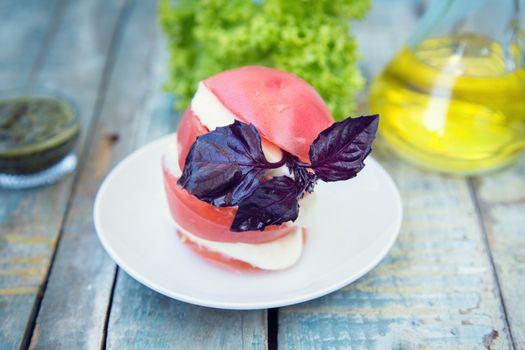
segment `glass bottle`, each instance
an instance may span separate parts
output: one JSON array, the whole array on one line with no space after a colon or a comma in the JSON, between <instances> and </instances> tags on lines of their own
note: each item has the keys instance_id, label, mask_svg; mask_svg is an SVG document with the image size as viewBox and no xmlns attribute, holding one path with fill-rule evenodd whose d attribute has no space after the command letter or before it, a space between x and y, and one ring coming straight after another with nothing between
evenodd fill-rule
<instances>
[{"instance_id":1,"label":"glass bottle","mask_svg":"<svg viewBox=\"0 0 525 350\"><path fill-rule=\"evenodd\" d=\"M372 83L370 95L371 110L381 114L380 132L383 138L401 157L424 167L450 173L474 174L500 167L514 160L525 147L525 36L523 27L525 0L434 0L430 7L407 44Z\"/></svg>"}]
</instances>

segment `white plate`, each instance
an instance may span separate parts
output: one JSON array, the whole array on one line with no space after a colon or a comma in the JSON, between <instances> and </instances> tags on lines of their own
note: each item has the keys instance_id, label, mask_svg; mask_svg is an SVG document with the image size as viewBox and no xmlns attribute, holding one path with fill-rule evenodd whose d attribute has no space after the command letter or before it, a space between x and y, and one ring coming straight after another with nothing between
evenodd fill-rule
<instances>
[{"instance_id":1,"label":"white plate","mask_svg":"<svg viewBox=\"0 0 525 350\"><path fill-rule=\"evenodd\" d=\"M161 167L161 158L169 143L176 136L170 135L145 146L124 159L106 178L99 191L95 202L94 215L95 227L103 246L120 267L141 283L167 296L193 304L226 309L260 309L294 304L322 296L349 284L365 274L378 264L390 249L398 234L402 216L402 208L399 193L393 181L381 166L371 156L367 160L365 169L355 178L349 181L330 183L319 182L316 188L316 203L308 215L308 236L300 262L288 270L276 272L244 273L232 271L216 266L195 255L179 241L168 208L163 186Z\"/></svg>"}]
</instances>

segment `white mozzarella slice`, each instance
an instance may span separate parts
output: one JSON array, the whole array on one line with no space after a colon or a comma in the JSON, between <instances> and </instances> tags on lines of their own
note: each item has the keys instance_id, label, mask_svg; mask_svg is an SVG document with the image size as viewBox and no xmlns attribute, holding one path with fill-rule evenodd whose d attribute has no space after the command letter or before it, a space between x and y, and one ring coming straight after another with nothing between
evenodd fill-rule
<instances>
[{"instance_id":1,"label":"white mozzarella slice","mask_svg":"<svg viewBox=\"0 0 525 350\"><path fill-rule=\"evenodd\" d=\"M186 238L205 248L222 254L228 257L248 263L255 267L266 270L281 270L290 267L296 263L301 256L303 248L303 238L302 229L298 227L296 230L283 237L270 242L255 244L241 243L219 242L206 240L192 234L184 230L180 231Z\"/></svg>"},{"instance_id":2,"label":"white mozzarella slice","mask_svg":"<svg viewBox=\"0 0 525 350\"><path fill-rule=\"evenodd\" d=\"M221 103L221 101L207 88L203 82L199 82L197 90L191 102L191 108L193 112L200 120L202 124L210 130L214 130L218 127L226 126L235 122L235 115ZM279 147L266 141L263 141L262 146L263 152L266 158L270 162L277 162L281 160L283 156L282 152Z\"/></svg>"},{"instance_id":3,"label":"white mozzarella slice","mask_svg":"<svg viewBox=\"0 0 525 350\"><path fill-rule=\"evenodd\" d=\"M200 120L202 124L210 130L214 130L218 127L226 126L232 124L235 120L234 114L226 108L214 94L207 88L203 82L199 82L197 90L191 102L191 108L193 112Z\"/></svg>"},{"instance_id":4,"label":"white mozzarella slice","mask_svg":"<svg viewBox=\"0 0 525 350\"><path fill-rule=\"evenodd\" d=\"M163 164L171 174L175 177L179 178L182 174L178 161L177 139L173 138L170 142L164 156L163 160Z\"/></svg>"}]
</instances>

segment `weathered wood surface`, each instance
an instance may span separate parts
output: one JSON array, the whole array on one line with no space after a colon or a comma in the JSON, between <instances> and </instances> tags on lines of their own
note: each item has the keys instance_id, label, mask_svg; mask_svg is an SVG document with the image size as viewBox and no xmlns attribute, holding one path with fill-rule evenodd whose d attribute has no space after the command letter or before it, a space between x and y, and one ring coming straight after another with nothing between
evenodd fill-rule
<instances>
[{"instance_id":1,"label":"weathered wood surface","mask_svg":"<svg viewBox=\"0 0 525 350\"><path fill-rule=\"evenodd\" d=\"M108 347L112 349L119 349L126 350L131 348L152 350L163 349L203 349L232 350L249 349L258 350L267 348L266 331L266 313L259 311L238 311L213 309L195 306L169 299L141 285L120 270L114 295L108 332Z\"/></svg>"},{"instance_id":2,"label":"weathered wood surface","mask_svg":"<svg viewBox=\"0 0 525 350\"><path fill-rule=\"evenodd\" d=\"M92 219L92 204L99 186L105 175L122 158L141 145L175 129L178 116L172 113L173 100L159 91L165 76L166 54L156 22L155 2L139 1L127 4L120 35L115 44L107 86L100 109L91 146L79 179L63 229L62 235L34 331L31 349L92 349L106 346L119 349L139 348L144 349L188 349L197 344L203 348L218 349L264 348L266 341L266 317L264 311L245 312L230 312L197 307L171 300L147 289L119 270L117 281L115 265L104 252L95 234Z\"/></svg>"},{"instance_id":3,"label":"weathered wood surface","mask_svg":"<svg viewBox=\"0 0 525 350\"><path fill-rule=\"evenodd\" d=\"M491 252L497 271L503 299L516 349L525 349L525 210L525 157L522 157L517 164L501 172L480 177L474 180L477 196L480 202L480 207Z\"/></svg>"},{"instance_id":4,"label":"weathered wood surface","mask_svg":"<svg viewBox=\"0 0 525 350\"><path fill-rule=\"evenodd\" d=\"M393 176L401 191L404 207L404 221L398 241L387 257L377 268L354 284L323 298L296 306L279 309L279 346L288 349L477 349L483 348L500 349L512 348L511 334L507 328L506 316L499 297L500 292L486 244L483 228L479 220L475 200L468 180L464 178L444 176L419 170L401 161L385 148L374 154ZM366 76L374 76L402 46L412 30L422 9L420 2L414 1L408 7L406 1L382 1L355 30L364 57L363 66ZM508 290L519 287L518 276L523 276L523 271L506 278L515 283ZM519 291L523 294L523 285L508 297L517 304ZM516 248L513 258L524 252ZM523 312L515 311L516 318L523 317ZM497 188L493 188L492 193L499 193ZM368 112L364 103L363 113ZM520 230L524 241L522 224ZM511 258L506 265L509 270ZM509 234L516 236L517 230ZM509 216L505 222L512 222Z\"/></svg>"},{"instance_id":5,"label":"weathered wood surface","mask_svg":"<svg viewBox=\"0 0 525 350\"><path fill-rule=\"evenodd\" d=\"M62 233L59 247L73 245L78 248L66 263L63 255L55 256L53 272L65 263L72 273L68 276L54 275L47 285L45 295L50 297L43 300L38 315L38 319L32 333L31 348L66 349L75 349L79 338L90 348L97 348L103 333L108 301L111 295L112 275L116 269L110 259L101 252L92 235L92 199L83 195L86 188L80 188L75 181L76 188L70 189L70 194L75 196L67 201L68 211L63 220L61 229ZM100 109L106 89L108 74L112 68L114 55L129 5L127 1L102 1L93 1L65 2L59 25L45 60L50 69L42 69L38 74L37 81L51 82L65 94L72 96L78 105L82 115L84 131L84 147L80 152L79 170L84 174L90 170L95 178L94 164L86 157L93 151L91 146L96 123L100 116ZM50 309L61 313L61 318L52 320L53 324L44 322L49 315L45 311ZM82 284L82 277L89 274L91 279L90 284ZM106 269L111 271L107 276L96 272ZM61 329L69 329L78 333L60 333ZM82 325L82 331L75 330L74 324ZM60 293L60 299L53 299L57 289ZM81 298L82 292L89 293L90 298ZM106 277L108 286L104 289L103 277ZM96 190L97 183L92 183L92 191ZM80 306L82 310L70 308L74 305Z\"/></svg>"},{"instance_id":6,"label":"weathered wood surface","mask_svg":"<svg viewBox=\"0 0 525 350\"><path fill-rule=\"evenodd\" d=\"M19 207L19 203L24 202L24 196L30 197L31 195L9 193L0 191L0 348L14 348L19 345L24 334L28 320L31 316L36 294L49 260L49 241L46 237L33 240L20 235L22 227L18 227L16 220L12 217ZM41 45L53 19L56 3L51 2L44 4L40 1L27 1L23 6L15 0L0 2L0 12L2 19L0 34L0 89L1 91L19 87L27 83L31 70L36 64ZM27 200L22 208L27 207ZM24 26L19 25L26 22Z\"/></svg>"},{"instance_id":7,"label":"weathered wood surface","mask_svg":"<svg viewBox=\"0 0 525 350\"><path fill-rule=\"evenodd\" d=\"M268 347L268 329L277 327L264 311L243 312L206 309L171 300L144 287L117 268L98 243L92 223L92 208L94 196L104 176L121 159L142 144L174 130L178 117L171 112L172 98L162 93L160 87L166 74L166 54L155 19L155 1L71 1L0 0L0 47L0 90L30 84L60 91L74 98L82 114L84 132L77 148L83 164L77 174L52 187L22 192L0 191L0 349L24 348L53 349L133 348L144 349L263 349ZM392 174L401 189L405 208L405 218L399 240L388 256L376 269L356 283L324 298L278 310L278 344L281 349L392 349L481 349L511 349L525 349L524 269L525 255L525 158L517 165L497 174L471 179L443 176L418 170L382 150L375 154ZM364 57L362 66L367 76L373 76L403 44L423 9L422 2L415 0L380 0L366 20L357 24L355 29Z\"/></svg>"},{"instance_id":8,"label":"weathered wood surface","mask_svg":"<svg viewBox=\"0 0 525 350\"><path fill-rule=\"evenodd\" d=\"M53 23L58 14L59 6L58 0L44 2L36 0L19 1L15 0L1 0L0 5L1 28L0 33L0 91L17 88L28 83L31 74L39 64L39 56L43 51L47 37L52 34L54 28Z\"/></svg>"},{"instance_id":9,"label":"weathered wood surface","mask_svg":"<svg viewBox=\"0 0 525 350\"><path fill-rule=\"evenodd\" d=\"M2 79L0 83L4 89L25 85L54 89L58 87L64 94L74 96L81 113L82 121L85 131L91 117L107 53L107 31L112 25L107 22L112 13L110 3L97 14L97 29L91 26L95 18L89 16L91 9L97 3L22 1L2 3L2 41L0 55L2 64L0 68ZM55 186L32 190L14 192L0 191L0 243L2 270L0 277L0 344L7 349L24 345L32 331L33 321L36 314L41 296L40 291L44 285L72 188L74 176L70 176ZM84 132L78 142L77 153L81 152L86 137ZM72 31L71 27L84 28L82 34Z\"/></svg>"}]
</instances>

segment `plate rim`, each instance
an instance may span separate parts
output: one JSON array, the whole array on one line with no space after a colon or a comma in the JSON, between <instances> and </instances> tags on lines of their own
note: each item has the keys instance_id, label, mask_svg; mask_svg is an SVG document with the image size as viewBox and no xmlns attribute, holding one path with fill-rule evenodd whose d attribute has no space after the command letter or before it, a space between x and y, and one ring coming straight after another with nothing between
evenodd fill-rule
<instances>
[{"instance_id":1,"label":"plate rim","mask_svg":"<svg viewBox=\"0 0 525 350\"><path fill-rule=\"evenodd\" d=\"M403 219L403 205L398 187L387 171L382 167L380 163L371 156L367 157L367 162L372 161L382 175L393 189L394 198L400 211L393 226L394 233L390 236L389 241L384 245L379 253L357 272L352 274L348 277L337 282L310 292L272 302L238 302L212 301L169 290L151 281L146 277L134 271L119 255L112 247L103 234L100 222L100 203L105 192L114 177L118 176L120 170L136 158L158 145L176 137L176 132L159 138L143 145L129 154L117 163L105 177L97 192L93 207L93 217L95 230L99 240L106 252L116 264L135 280L149 288L165 296L184 302L200 306L220 309L243 310L258 310L292 305L315 299L329 294L354 282L369 272L383 260L397 240L399 235Z\"/></svg>"}]
</instances>

